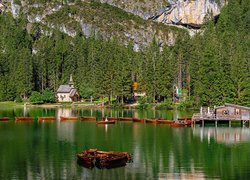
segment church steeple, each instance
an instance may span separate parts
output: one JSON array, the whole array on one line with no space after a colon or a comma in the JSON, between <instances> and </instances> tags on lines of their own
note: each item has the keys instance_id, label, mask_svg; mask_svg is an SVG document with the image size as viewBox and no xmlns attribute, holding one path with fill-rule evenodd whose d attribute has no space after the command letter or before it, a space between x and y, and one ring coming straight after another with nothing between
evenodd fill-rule
<instances>
[{"instance_id":1,"label":"church steeple","mask_svg":"<svg viewBox=\"0 0 250 180\"><path fill-rule=\"evenodd\" d=\"M74 86L72 74L70 75L69 86L73 88L74 88Z\"/></svg>"}]
</instances>

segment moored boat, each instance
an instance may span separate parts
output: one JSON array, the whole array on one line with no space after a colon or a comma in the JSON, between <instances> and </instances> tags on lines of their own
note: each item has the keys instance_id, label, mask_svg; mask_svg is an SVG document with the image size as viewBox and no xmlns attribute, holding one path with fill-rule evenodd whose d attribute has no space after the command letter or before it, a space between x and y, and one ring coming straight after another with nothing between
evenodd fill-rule
<instances>
[{"instance_id":1,"label":"moored boat","mask_svg":"<svg viewBox=\"0 0 250 180\"><path fill-rule=\"evenodd\" d=\"M158 120L156 119L145 119L145 123L154 123L154 124L158 123Z\"/></svg>"},{"instance_id":2,"label":"moored boat","mask_svg":"<svg viewBox=\"0 0 250 180\"><path fill-rule=\"evenodd\" d=\"M92 116L83 116L79 118L81 119L79 120L84 121L96 121L96 117Z\"/></svg>"},{"instance_id":3,"label":"moored boat","mask_svg":"<svg viewBox=\"0 0 250 180\"><path fill-rule=\"evenodd\" d=\"M165 120L161 119L159 120L158 118L157 123L160 124L173 124L175 122L172 120Z\"/></svg>"},{"instance_id":4,"label":"moored boat","mask_svg":"<svg viewBox=\"0 0 250 180\"><path fill-rule=\"evenodd\" d=\"M18 121L33 121L35 119L32 117L15 117L15 120Z\"/></svg>"},{"instance_id":5,"label":"moored boat","mask_svg":"<svg viewBox=\"0 0 250 180\"><path fill-rule=\"evenodd\" d=\"M52 121L56 120L56 117L38 117L38 121Z\"/></svg>"},{"instance_id":6,"label":"moored boat","mask_svg":"<svg viewBox=\"0 0 250 180\"><path fill-rule=\"evenodd\" d=\"M144 119L134 118L133 117L133 122L139 122L144 123Z\"/></svg>"},{"instance_id":7,"label":"moored boat","mask_svg":"<svg viewBox=\"0 0 250 180\"><path fill-rule=\"evenodd\" d=\"M105 120L112 121L116 121L120 119L117 117L103 117L102 120L105 121Z\"/></svg>"},{"instance_id":8,"label":"moored boat","mask_svg":"<svg viewBox=\"0 0 250 180\"><path fill-rule=\"evenodd\" d=\"M133 118L125 117L121 117L120 116L119 121L127 121L132 122L133 120Z\"/></svg>"},{"instance_id":9,"label":"moored boat","mask_svg":"<svg viewBox=\"0 0 250 180\"><path fill-rule=\"evenodd\" d=\"M78 117L66 117L60 116L60 120L62 121L71 120L78 120Z\"/></svg>"},{"instance_id":10,"label":"moored boat","mask_svg":"<svg viewBox=\"0 0 250 180\"><path fill-rule=\"evenodd\" d=\"M186 127L191 126L191 123L179 122L175 122L170 125L172 127Z\"/></svg>"},{"instance_id":11,"label":"moored boat","mask_svg":"<svg viewBox=\"0 0 250 180\"><path fill-rule=\"evenodd\" d=\"M0 117L0 122L5 122L9 121L10 118L8 117Z\"/></svg>"},{"instance_id":12,"label":"moored boat","mask_svg":"<svg viewBox=\"0 0 250 180\"><path fill-rule=\"evenodd\" d=\"M114 121L98 121L97 124L115 124L116 121L112 120Z\"/></svg>"}]
</instances>

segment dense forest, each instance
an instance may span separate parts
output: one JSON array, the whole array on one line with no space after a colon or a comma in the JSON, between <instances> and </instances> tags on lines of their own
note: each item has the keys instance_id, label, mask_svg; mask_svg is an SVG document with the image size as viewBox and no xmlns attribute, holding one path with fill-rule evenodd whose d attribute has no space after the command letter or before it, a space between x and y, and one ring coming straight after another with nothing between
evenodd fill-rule
<instances>
[{"instance_id":1,"label":"dense forest","mask_svg":"<svg viewBox=\"0 0 250 180\"><path fill-rule=\"evenodd\" d=\"M60 84L67 83L71 74L73 74L74 82L83 98L113 97L122 101L124 97L130 97L133 80L139 82L138 91L146 91L148 103L173 97L174 86L180 86L186 94L187 100L191 100L196 105L219 105L225 102L250 106L250 13L248 0L231 0L223 9L218 19L206 22L199 33L192 37L185 33L175 38L175 46L166 46L159 48L159 43L155 39L151 45L139 51L134 51L132 42L126 46L121 44L118 38L113 38L105 41L100 35L96 34L86 39L79 30L75 38L73 38L55 29L49 33L42 33L39 24L34 24L35 28L28 32L27 27L28 22L23 15L15 19L8 13L0 13L0 101L14 100L31 95L32 91L41 92L48 88L55 93Z\"/></svg>"}]
</instances>

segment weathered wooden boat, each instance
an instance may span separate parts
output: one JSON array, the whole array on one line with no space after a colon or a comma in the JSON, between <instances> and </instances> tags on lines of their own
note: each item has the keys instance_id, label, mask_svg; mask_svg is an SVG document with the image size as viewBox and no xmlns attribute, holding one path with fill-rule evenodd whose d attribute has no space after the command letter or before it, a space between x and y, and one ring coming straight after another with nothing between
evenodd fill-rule
<instances>
[{"instance_id":1,"label":"weathered wooden boat","mask_svg":"<svg viewBox=\"0 0 250 180\"><path fill-rule=\"evenodd\" d=\"M133 122L139 122L144 123L144 119L134 118L133 117Z\"/></svg>"},{"instance_id":2,"label":"weathered wooden boat","mask_svg":"<svg viewBox=\"0 0 250 180\"><path fill-rule=\"evenodd\" d=\"M93 168L95 164L95 166L102 169L105 168L113 168L118 167L125 166L128 161L129 163L132 159L131 155L129 153L125 152L111 152L99 151L96 149L88 149L90 150L86 150L81 153L77 155L78 159L78 164L88 168Z\"/></svg>"},{"instance_id":3,"label":"weathered wooden boat","mask_svg":"<svg viewBox=\"0 0 250 180\"><path fill-rule=\"evenodd\" d=\"M78 164L87 168L93 168L94 166L95 155L96 149L92 150L91 148L90 150L86 150L79 154L77 154L78 160L77 162Z\"/></svg>"},{"instance_id":4,"label":"weathered wooden boat","mask_svg":"<svg viewBox=\"0 0 250 180\"><path fill-rule=\"evenodd\" d=\"M0 122L7 122L11 119L9 117L0 117Z\"/></svg>"},{"instance_id":5,"label":"weathered wooden boat","mask_svg":"<svg viewBox=\"0 0 250 180\"><path fill-rule=\"evenodd\" d=\"M172 127L187 127L191 126L191 123L179 122L175 122L170 125Z\"/></svg>"},{"instance_id":6,"label":"weathered wooden boat","mask_svg":"<svg viewBox=\"0 0 250 180\"><path fill-rule=\"evenodd\" d=\"M78 120L78 117L66 117L60 116L60 120L62 121L71 120Z\"/></svg>"},{"instance_id":7,"label":"weathered wooden boat","mask_svg":"<svg viewBox=\"0 0 250 180\"><path fill-rule=\"evenodd\" d=\"M32 117L15 117L15 120L18 121L33 121L35 119Z\"/></svg>"},{"instance_id":8,"label":"weathered wooden boat","mask_svg":"<svg viewBox=\"0 0 250 180\"><path fill-rule=\"evenodd\" d=\"M56 119L56 117L38 117L38 121L55 121Z\"/></svg>"},{"instance_id":9,"label":"weathered wooden boat","mask_svg":"<svg viewBox=\"0 0 250 180\"><path fill-rule=\"evenodd\" d=\"M168 120L158 119L157 122L159 124L173 124L175 122L172 120Z\"/></svg>"},{"instance_id":10,"label":"weathered wooden boat","mask_svg":"<svg viewBox=\"0 0 250 180\"><path fill-rule=\"evenodd\" d=\"M81 119L79 120L84 121L96 121L96 117L92 116L83 116L79 118Z\"/></svg>"},{"instance_id":11,"label":"weathered wooden boat","mask_svg":"<svg viewBox=\"0 0 250 180\"><path fill-rule=\"evenodd\" d=\"M103 117L102 120L105 121L105 120L112 121L116 121L120 119L117 117Z\"/></svg>"},{"instance_id":12,"label":"weathered wooden boat","mask_svg":"<svg viewBox=\"0 0 250 180\"><path fill-rule=\"evenodd\" d=\"M145 123L154 123L154 124L158 123L158 120L156 119L145 119Z\"/></svg>"},{"instance_id":13,"label":"weathered wooden boat","mask_svg":"<svg viewBox=\"0 0 250 180\"><path fill-rule=\"evenodd\" d=\"M121 117L120 116L119 121L125 121L132 122L133 120L133 118L125 117Z\"/></svg>"},{"instance_id":14,"label":"weathered wooden boat","mask_svg":"<svg viewBox=\"0 0 250 180\"><path fill-rule=\"evenodd\" d=\"M114 121L98 121L97 124L115 124L116 121L112 120Z\"/></svg>"}]
</instances>

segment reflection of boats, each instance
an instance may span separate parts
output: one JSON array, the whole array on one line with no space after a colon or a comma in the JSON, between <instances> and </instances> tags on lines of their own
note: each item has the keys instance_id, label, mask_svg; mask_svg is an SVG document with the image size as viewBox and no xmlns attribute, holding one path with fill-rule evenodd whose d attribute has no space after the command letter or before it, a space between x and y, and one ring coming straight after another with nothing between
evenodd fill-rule
<instances>
[{"instance_id":1,"label":"reflection of boats","mask_svg":"<svg viewBox=\"0 0 250 180\"><path fill-rule=\"evenodd\" d=\"M173 124L175 122L172 120L165 120L161 119L156 121L158 122L156 123L161 124Z\"/></svg>"},{"instance_id":2,"label":"reflection of boats","mask_svg":"<svg viewBox=\"0 0 250 180\"><path fill-rule=\"evenodd\" d=\"M78 120L78 117L66 117L60 116L60 120L62 121L69 120Z\"/></svg>"},{"instance_id":3,"label":"reflection of boats","mask_svg":"<svg viewBox=\"0 0 250 180\"><path fill-rule=\"evenodd\" d=\"M84 121L96 121L96 117L92 116L84 116L79 118L81 119L79 120Z\"/></svg>"},{"instance_id":4,"label":"reflection of boats","mask_svg":"<svg viewBox=\"0 0 250 180\"><path fill-rule=\"evenodd\" d=\"M52 121L56 120L56 117L38 117L38 121Z\"/></svg>"},{"instance_id":5,"label":"reflection of boats","mask_svg":"<svg viewBox=\"0 0 250 180\"><path fill-rule=\"evenodd\" d=\"M5 122L9 121L10 118L8 117L0 117L0 122Z\"/></svg>"},{"instance_id":6,"label":"reflection of boats","mask_svg":"<svg viewBox=\"0 0 250 180\"><path fill-rule=\"evenodd\" d=\"M96 123L98 124L115 124L116 121L112 120L114 121L100 121Z\"/></svg>"},{"instance_id":7,"label":"reflection of boats","mask_svg":"<svg viewBox=\"0 0 250 180\"><path fill-rule=\"evenodd\" d=\"M15 120L18 121L33 121L35 119L32 117L15 117Z\"/></svg>"},{"instance_id":8,"label":"reflection of boats","mask_svg":"<svg viewBox=\"0 0 250 180\"><path fill-rule=\"evenodd\" d=\"M112 121L116 121L120 119L117 117L103 117L102 120L105 121L105 120Z\"/></svg>"},{"instance_id":9,"label":"reflection of boats","mask_svg":"<svg viewBox=\"0 0 250 180\"><path fill-rule=\"evenodd\" d=\"M133 122L140 122L144 123L144 119L134 118L133 117Z\"/></svg>"},{"instance_id":10,"label":"reflection of boats","mask_svg":"<svg viewBox=\"0 0 250 180\"><path fill-rule=\"evenodd\" d=\"M95 162L96 167L103 169L104 168L113 168L118 167L125 166L127 162L131 161L131 159L132 159L130 154L126 152L109 152L99 151L96 149L88 149L90 150L86 150L81 153L77 155L79 161L78 162L79 164L84 166L85 167L90 168L94 167L94 160Z\"/></svg>"},{"instance_id":11,"label":"reflection of boats","mask_svg":"<svg viewBox=\"0 0 250 180\"><path fill-rule=\"evenodd\" d=\"M133 118L125 117L120 117L119 120L122 121L128 121L132 122L133 120Z\"/></svg>"}]
</instances>

